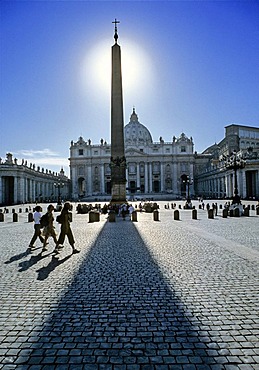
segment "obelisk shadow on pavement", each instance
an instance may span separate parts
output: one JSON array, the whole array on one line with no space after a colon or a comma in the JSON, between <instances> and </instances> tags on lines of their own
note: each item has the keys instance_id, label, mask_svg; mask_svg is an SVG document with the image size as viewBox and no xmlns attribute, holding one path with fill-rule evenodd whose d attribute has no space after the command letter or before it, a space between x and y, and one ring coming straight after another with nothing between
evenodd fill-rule
<instances>
[{"instance_id":1,"label":"obelisk shadow on pavement","mask_svg":"<svg viewBox=\"0 0 259 370\"><path fill-rule=\"evenodd\" d=\"M202 328L196 326L190 312L186 312L183 304L168 284L133 223L127 221L118 223L106 223L93 246L81 264L72 282L60 300L54 314L50 316L48 321L44 324L36 342L31 344L30 338L21 348L28 349L27 354L24 358L18 357L15 363L20 364L19 368L27 369L29 365L58 365L74 369L83 364L86 369L115 369L115 365L126 365L133 364L141 366L141 369L154 369L159 365L168 366L174 364L178 370L183 366L187 365L215 363L214 357L207 352L207 338L200 337L199 332ZM31 335L35 337L32 331Z\"/></svg>"}]
</instances>

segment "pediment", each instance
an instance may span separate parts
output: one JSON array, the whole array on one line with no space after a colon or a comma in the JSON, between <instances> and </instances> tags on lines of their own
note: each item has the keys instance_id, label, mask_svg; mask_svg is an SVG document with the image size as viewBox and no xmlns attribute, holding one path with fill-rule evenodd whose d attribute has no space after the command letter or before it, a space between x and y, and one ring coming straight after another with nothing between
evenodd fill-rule
<instances>
[{"instance_id":1,"label":"pediment","mask_svg":"<svg viewBox=\"0 0 259 370\"><path fill-rule=\"evenodd\" d=\"M136 148L128 148L126 149L125 150L125 154L131 156L137 155L137 156L146 154L144 153L138 149Z\"/></svg>"}]
</instances>

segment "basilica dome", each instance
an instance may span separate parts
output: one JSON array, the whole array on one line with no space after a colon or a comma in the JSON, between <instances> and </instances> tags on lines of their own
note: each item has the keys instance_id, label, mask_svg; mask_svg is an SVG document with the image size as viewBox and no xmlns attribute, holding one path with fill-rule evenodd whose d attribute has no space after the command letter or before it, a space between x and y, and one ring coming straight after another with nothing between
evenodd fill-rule
<instances>
[{"instance_id":1,"label":"basilica dome","mask_svg":"<svg viewBox=\"0 0 259 370\"><path fill-rule=\"evenodd\" d=\"M141 145L148 145L152 143L153 142L152 137L148 129L138 121L138 117L136 113L135 114L135 110L133 107L133 113L131 114L130 121L124 128L124 137L125 145L132 145L136 146Z\"/></svg>"}]
</instances>

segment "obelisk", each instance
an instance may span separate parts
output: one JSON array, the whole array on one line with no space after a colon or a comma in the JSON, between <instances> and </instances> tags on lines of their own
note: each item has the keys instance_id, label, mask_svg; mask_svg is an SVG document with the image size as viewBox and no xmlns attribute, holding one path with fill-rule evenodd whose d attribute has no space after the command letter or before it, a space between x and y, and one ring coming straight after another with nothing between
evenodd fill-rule
<instances>
[{"instance_id":1,"label":"obelisk","mask_svg":"<svg viewBox=\"0 0 259 370\"><path fill-rule=\"evenodd\" d=\"M111 171L111 192L112 194L111 203L116 204L124 203L126 200L126 162L124 144L124 125L123 104L122 83L121 60L121 52L120 47L117 42L118 38L117 27L118 22L115 18L114 25L115 23L115 33L114 35L115 43L112 47L112 70L111 93L111 157L110 161Z\"/></svg>"}]
</instances>

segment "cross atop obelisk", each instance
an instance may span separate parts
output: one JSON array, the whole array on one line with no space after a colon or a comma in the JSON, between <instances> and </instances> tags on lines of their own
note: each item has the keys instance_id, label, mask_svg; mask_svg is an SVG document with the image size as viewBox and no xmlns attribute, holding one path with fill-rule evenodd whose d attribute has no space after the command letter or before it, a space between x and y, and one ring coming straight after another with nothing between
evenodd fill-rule
<instances>
[{"instance_id":1,"label":"cross atop obelisk","mask_svg":"<svg viewBox=\"0 0 259 370\"><path fill-rule=\"evenodd\" d=\"M111 157L110 161L111 173L111 187L112 197L111 202L115 204L125 203L126 199L126 162L124 144L124 128L123 105L122 83L121 62L121 52L120 47L117 43L118 38L117 27L118 22L115 18L114 25L115 23L115 36L114 34L115 43L112 47L112 74L111 97Z\"/></svg>"},{"instance_id":2,"label":"cross atop obelisk","mask_svg":"<svg viewBox=\"0 0 259 370\"><path fill-rule=\"evenodd\" d=\"M111 23L115 24L115 34L114 35L115 43L117 43L118 37L117 28L117 24L121 22L119 21L115 18L115 19L116 20Z\"/></svg>"}]
</instances>

